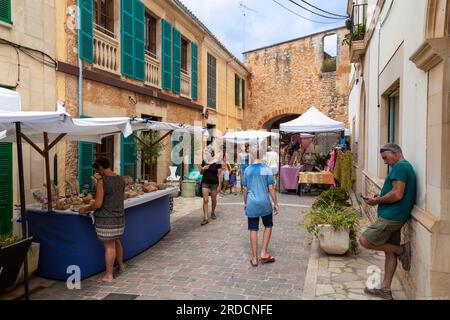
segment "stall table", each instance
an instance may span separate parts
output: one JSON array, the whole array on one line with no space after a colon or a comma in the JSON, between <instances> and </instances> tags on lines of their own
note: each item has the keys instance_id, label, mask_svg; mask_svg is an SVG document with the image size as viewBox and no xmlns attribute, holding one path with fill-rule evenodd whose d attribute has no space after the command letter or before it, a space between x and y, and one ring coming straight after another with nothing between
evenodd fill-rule
<instances>
[{"instance_id":1,"label":"stall table","mask_svg":"<svg viewBox=\"0 0 450 320\"><path fill-rule=\"evenodd\" d=\"M34 237L34 241L40 243L40 250L39 263L36 274L42 277L59 280L66 280L70 274L69 266L79 266L81 273L81 280L105 270L104 253L103 247L96 235L92 215L81 215L76 212L54 210L50 212L31 206L27 208L29 219L29 234ZM125 230L122 240L124 252L124 260L128 260L149 248L165 236L170 230L170 196L176 188L168 188L139 196L135 198L125 200Z\"/></svg>"},{"instance_id":2,"label":"stall table","mask_svg":"<svg viewBox=\"0 0 450 320\"><path fill-rule=\"evenodd\" d=\"M296 167L284 166L280 168L280 192L284 192L287 190L296 190L297 192L298 186L298 176L300 169L301 168Z\"/></svg>"},{"instance_id":3,"label":"stall table","mask_svg":"<svg viewBox=\"0 0 450 320\"><path fill-rule=\"evenodd\" d=\"M332 172L324 171L322 172L300 172L298 178L298 182L300 190L300 197L302 194L302 184L314 184L331 185L335 185L335 181Z\"/></svg>"}]
</instances>

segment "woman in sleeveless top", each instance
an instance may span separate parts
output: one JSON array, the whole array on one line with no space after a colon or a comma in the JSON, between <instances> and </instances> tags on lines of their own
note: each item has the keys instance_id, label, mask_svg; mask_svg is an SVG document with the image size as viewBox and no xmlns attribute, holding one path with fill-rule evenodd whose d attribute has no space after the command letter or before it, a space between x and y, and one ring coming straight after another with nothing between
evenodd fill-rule
<instances>
[{"instance_id":1,"label":"woman in sleeveless top","mask_svg":"<svg viewBox=\"0 0 450 320\"><path fill-rule=\"evenodd\" d=\"M96 194L95 203L87 207L83 207L80 211L81 214L95 210L95 230L98 238L103 244L105 252L105 259L106 271L102 280L110 283L113 279L113 271L115 259L117 259L119 272L124 271L123 258L123 248L120 239L123 235L125 226L124 203L124 195L125 183L122 177L114 173L110 167L109 159L102 157L95 161L94 166L95 172L102 176L96 183Z\"/></svg>"}]
</instances>

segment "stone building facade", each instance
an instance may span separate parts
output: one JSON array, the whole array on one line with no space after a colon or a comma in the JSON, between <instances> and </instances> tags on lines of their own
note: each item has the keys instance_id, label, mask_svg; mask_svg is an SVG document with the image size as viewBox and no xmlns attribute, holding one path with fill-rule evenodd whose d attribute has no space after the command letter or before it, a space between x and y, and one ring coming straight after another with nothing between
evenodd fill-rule
<instances>
[{"instance_id":1,"label":"stone building facade","mask_svg":"<svg viewBox=\"0 0 450 320\"><path fill-rule=\"evenodd\" d=\"M151 0L129 0L132 4L138 6L143 5L145 12L145 73L142 79L124 74L123 69L126 62L121 54L124 38L124 10L129 10L123 4L129 5L122 0L108 0L104 15L108 16L103 20L97 20L97 0L68 0L57 2L56 24L57 54L58 64L57 85L58 99L65 101L67 110L71 115L93 117L129 116L148 117L161 121L215 127L223 132L227 129L234 130L242 127L242 106L235 105L235 74L241 79L247 80L249 74L245 66L234 57L204 25L179 1ZM93 62L83 61L83 93L82 110L78 100L79 55L82 50L78 43L79 35L78 30L73 28L66 13L78 9L80 1L93 3L94 26L93 33L94 42ZM61 181L77 179L79 175L80 159L78 143L62 143L57 146L59 176ZM169 69L169 86L174 83L175 39L176 31L181 39L181 57L180 87L176 90L174 85L168 89L164 74L164 57L166 53L172 54ZM162 182L170 174L172 143L170 138L166 138L164 151L158 159L154 174L150 178ZM121 173L123 156L121 152L122 142L120 135L116 135L109 145L113 145L113 166L115 171ZM215 97L214 105L209 105L207 87L211 81ZM215 64L212 75L208 78L208 56L213 57ZM142 164L136 159L136 176L140 178L142 171ZM165 44L168 36L172 39L167 50ZM204 110L209 110L209 118L204 117Z\"/></svg>"},{"instance_id":2,"label":"stone building facade","mask_svg":"<svg viewBox=\"0 0 450 320\"><path fill-rule=\"evenodd\" d=\"M250 93L248 106L245 110L244 118L245 128L268 129L281 120L297 117L313 106L317 107L320 111L334 119L348 124L348 91L349 59L348 46L341 44L346 33L345 28L339 28L306 36L244 53L246 65L251 74L249 89ZM336 70L330 71L324 69L324 59L328 56L324 51L324 37L336 35Z\"/></svg>"}]
</instances>

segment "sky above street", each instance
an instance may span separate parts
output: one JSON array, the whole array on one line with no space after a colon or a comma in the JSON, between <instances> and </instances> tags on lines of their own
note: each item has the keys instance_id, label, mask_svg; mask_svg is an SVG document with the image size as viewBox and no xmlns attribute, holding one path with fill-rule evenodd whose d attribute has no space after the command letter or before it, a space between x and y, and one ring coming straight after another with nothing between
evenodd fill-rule
<instances>
[{"instance_id":1,"label":"sky above street","mask_svg":"<svg viewBox=\"0 0 450 320\"><path fill-rule=\"evenodd\" d=\"M181 0L236 57L242 61L242 52L266 46L318 32L345 25L345 20L327 19L307 11L296 5L289 0ZM340 15L346 15L347 0L308 0L307 2L323 10ZM300 5L325 16L329 15L310 6L300 0L294 0ZM330 44L326 43L326 51L333 53L334 49ZM298 14L297 15L287 10L288 9Z\"/></svg>"}]
</instances>

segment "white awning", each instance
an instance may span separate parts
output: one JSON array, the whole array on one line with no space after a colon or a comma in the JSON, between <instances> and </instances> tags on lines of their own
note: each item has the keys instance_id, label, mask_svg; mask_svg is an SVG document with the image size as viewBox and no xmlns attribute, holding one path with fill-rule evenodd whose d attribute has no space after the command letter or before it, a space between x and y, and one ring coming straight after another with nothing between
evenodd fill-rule
<instances>
[{"instance_id":1,"label":"white awning","mask_svg":"<svg viewBox=\"0 0 450 320\"><path fill-rule=\"evenodd\" d=\"M326 132L333 132L344 131L345 127L344 123L334 120L321 113L317 108L312 107L298 118L288 122L280 124L280 131L285 132L292 133L311 132L315 133Z\"/></svg>"},{"instance_id":2,"label":"white awning","mask_svg":"<svg viewBox=\"0 0 450 320\"><path fill-rule=\"evenodd\" d=\"M249 131L243 131L229 132L224 135L223 138L227 141L240 143L253 142L257 140L263 141L265 139L270 138L268 137L277 138L280 134L267 131L251 130L247 130Z\"/></svg>"},{"instance_id":3,"label":"white awning","mask_svg":"<svg viewBox=\"0 0 450 320\"><path fill-rule=\"evenodd\" d=\"M123 133L126 138L133 132L132 124L133 120L127 117L113 118L93 118L75 119L70 116L60 104L57 112L0 112L0 131L6 130L6 134L3 140L14 142L16 138L15 127L15 122L21 122L21 132L34 142L39 143L43 142L43 133L47 132L50 142L57 138L61 134L67 134L62 140L71 141L85 141L97 143L101 143L101 139L106 136L117 133Z\"/></svg>"}]
</instances>

